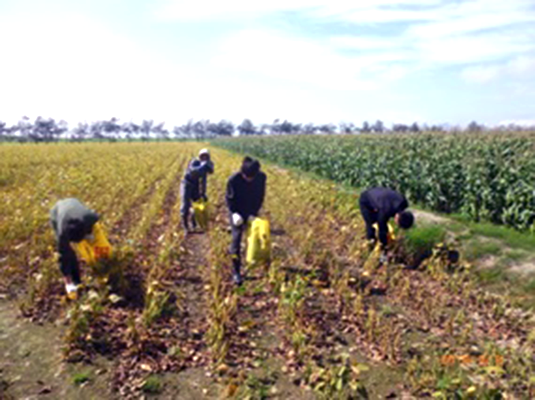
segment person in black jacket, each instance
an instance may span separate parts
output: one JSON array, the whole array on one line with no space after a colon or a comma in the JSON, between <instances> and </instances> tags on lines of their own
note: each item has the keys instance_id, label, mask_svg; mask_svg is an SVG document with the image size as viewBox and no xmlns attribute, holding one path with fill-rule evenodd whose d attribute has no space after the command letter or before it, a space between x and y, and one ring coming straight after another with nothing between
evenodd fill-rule
<instances>
[{"instance_id":1,"label":"person in black jacket","mask_svg":"<svg viewBox=\"0 0 535 400\"><path fill-rule=\"evenodd\" d=\"M232 235L232 239L230 250L233 262L233 279L237 285L242 285L241 266L241 258L240 251L242 235L248 220L257 216L263 204L265 195L266 181L266 175L260 169L260 162L249 157L245 157L241 167L240 172L233 174L228 180L226 192L226 200L230 215L230 219Z\"/></svg>"},{"instance_id":2,"label":"person in black jacket","mask_svg":"<svg viewBox=\"0 0 535 400\"><path fill-rule=\"evenodd\" d=\"M378 187L365 190L360 197L360 208L362 216L366 224L367 238L373 243L377 240L375 230L373 226L377 222L379 230L378 235L383 250L382 261L385 261L385 251L388 243L387 239L388 235L388 221L393 217L396 223L403 229L408 229L414 224L414 216L410 211L406 211L409 205L405 197L401 194L391 189Z\"/></svg>"},{"instance_id":3,"label":"person in black jacket","mask_svg":"<svg viewBox=\"0 0 535 400\"><path fill-rule=\"evenodd\" d=\"M99 215L89 209L78 200L74 198L69 198L58 201L52 209L50 213L50 219L57 241L57 248L59 255L59 259L60 269L64 277L67 295L72 298L76 298L76 294L78 286L81 282L79 268L79 263L76 254L71 246L71 242L78 243L88 237L92 234L93 226L99 221Z\"/></svg>"}]
</instances>

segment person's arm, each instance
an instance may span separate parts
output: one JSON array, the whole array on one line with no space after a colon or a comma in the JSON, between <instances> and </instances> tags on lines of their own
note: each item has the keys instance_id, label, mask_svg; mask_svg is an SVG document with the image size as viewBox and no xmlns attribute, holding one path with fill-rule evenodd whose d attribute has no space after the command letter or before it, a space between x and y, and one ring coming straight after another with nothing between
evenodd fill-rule
<instances>
[{"instance_id":1,"label":"person's arm","mask_svg":"<svg viewBox=\"0 0 535 400\"><path fill-rule=\"evenodd\" d=\"M62 235L59 239L58 243L58 247L60 268L64 275L71 275L73 270L76 270L78 267L78 260L76 254L72 248L69 240L66 235Z\"/></svg>"},{"instance_id":2,"label":"person's arm","mask_svg":"<svg viewBox=\"0 0 535 400\"><path fill-rule=\"evenodd\" d=\"M227 206L231 213L233 213L237 212L237 206L235 189L232 178L227 182L226 197Z\"/></svg>"},{"instance_id":3,"label":"person's arm","mask_svg":"<svg viewBox=\"0 0 535 400\"><path fill-rule=\"evenodd\" d=\"M56 236L56 239L58 236L58 230L57 211L57 206L54 206L50 213L50 222Z\"/></svg>"},{"instance_id":4,"label":"person's arm","mask_svg":"<svg viewBox=\"0 0 535 400\"><path fill-rule=\"evenodd\" d=\"M265 197L266 181L267 180L266 175L262 175L261 177L261 181L259 185L258 192L254 209L253 215L257 216L261 208L262 208Z\"/></svg>"},{"instance_id":5,"label":"person's arm","mask_svg":"<svg viewBox=\"0 0 535 400\"><path fill-rule=\"evenodd\" d=\"M205 174L200 180L200 197L206 200L207 198L206 194L207 184L207 178Z\"/></svg>"},{"instance_id":6,"label":"person's arm","mask_svg":"<svg viewBox=\"0 0 535 400\"><path fill-rule=\"evenodd\" d=\"M210 159L206 161L206 172L210 174L213 174L215 170L215 168L214 164L211 159Z\"/></svg>"},{"instance_id":7,"label":"person's arm","mask_svg":"<svg viewBox=\"0 0 535 400\"><path fill-rule=\"evenodd\" d=\"M383 249L387 249L386 248L388 244L388 221L389 219L384 212L379 211L378 218L378 226L379 230L378 234L379 240L381 244Z\"/></svg>"},{"instance_id":8,"label":"person's arm","mask_svg":"<svg viewBox=\"0 0 535 400\"><path fill-rule=\"evenodd\" d=\"M212 173L213 171L213 163L210 161L204 161L199 164L200 165L195 166L191 162L188 168L188 172L194 176L201 177L205 176L208 173Z\"/></svg>"},{"instance_id":9,"label":"person's arm","mask_svg":"<svg viewBox=\"0 0 535 400\"><path fill-rule=\"evenodd\" d=\"M203 197L206 201L207 199L206 191L207 189L207 174L213 174L214 172L214 165L213 163L210 159L203 163L205 168L202 172L201 185L200 189L201 197Z\"/></svg>"}]
</instances>

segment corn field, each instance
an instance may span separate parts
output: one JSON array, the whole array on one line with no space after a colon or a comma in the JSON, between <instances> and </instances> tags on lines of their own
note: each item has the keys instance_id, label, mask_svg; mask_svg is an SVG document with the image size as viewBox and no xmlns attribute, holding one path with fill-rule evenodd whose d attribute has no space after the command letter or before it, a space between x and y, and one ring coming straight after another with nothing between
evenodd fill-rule
<instances>
[{"instance_id":1,"label":"corn field","mask_svg":"<svg viewBox=\"0 0 535 400\"><path fill-rule=\"evenodd\" d=\"M404 268L403 252L388 264L378 264L376 254L367 247L356 193L341 190L332 182L315 180L276 166L262 165L267 177L267 193L262 215L272 223L272 259L270 264L245 268L245 285L235 289L231 280L230 236L224 194L227 178L240 167L242 155L210 147L216 172L208 178L210 220L207 232L185 236L179 226L180 184L186 164L207 143L95 143L91 144L19 145L0 146L0 304L16 305L27 340L33 329L48 329L61 338L60 370L56 378L61 381L35 390L47 398L62 398L56 386L69 384L74 378L64 375L70 366L82 366L91 372L73 381L85 383L71 390L76 398L140 398L144 396L185 399L355 399L412 398L465 399L532 398L535 394L535 320L532 312L515 307L507 293L493 294L479 287L470 264L462 260L454 266L437 251L417 269ZM533 147L527 138L487 138L478 146L474 138L420 136L377 138L256 138L216 143L358 186L395 183L415 200L445 211L461 211L525 228L533 224L533 217L513 210L523 204L533 213L533 194L522 185L533 186ZM77 197L98 213L115 249L114 258L101 266L82 266L84 289L78 302L66 301L48 217L49 208L62 197ZM15 371L20 340L0 323L0 398L31 397L27 390L45 371L18 376ZM500 215L490 215L491 203L499 201L498 189L506 191ZM469 158L467 147L480 154L499 154L485 161ZM106 382L106 393L96 392L98 382ZM454 198L455 209L446 208L447 198ZM40 361L28 354L20 363ZM515 182L516 191L500 181ZM478 199L469 200L469 193L478 193ZM470 200L479 205L471 210Z\"/></svg>"},{"instance_id":2,"label":"corn field","mask_svg":"<svg viewBox=\"0 0 535 400\"><path fill-rule=\"evenodd\" d=\"M528 134L521 135L471 134L434 135L430 134L400 135L391 134L368 136L294 136L267 138L244 138L216 141L219 146L239 152L246 152L277 163L298 168L344 184L359 188L378 186L390 187L402 192L414 203L434 211L462 214L475 221L488 221L513 227L520 230L535 230L535 136Z\"/></svg>"}]
</instances>

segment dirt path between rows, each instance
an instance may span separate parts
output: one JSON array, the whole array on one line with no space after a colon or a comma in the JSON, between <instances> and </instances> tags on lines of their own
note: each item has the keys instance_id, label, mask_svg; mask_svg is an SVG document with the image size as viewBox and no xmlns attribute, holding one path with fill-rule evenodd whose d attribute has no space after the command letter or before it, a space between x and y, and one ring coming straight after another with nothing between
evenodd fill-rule
<instances>
[{"instance_id":1,"label":"dirt path between rows","mask_svg":"<svg viewBox=\"0 0 535 400\"><path fill-rule=\"evenodd\" d=\"M185 249L183 255L173 264L169 279L174 283L181 310L180 326L175 339L183 354L184 364L182 372L166 374L163 378L164 388L158 398L187 399L209 399L217 397L220 389L215 385L211 377L207 375L206 369L210 361L207 347L205 341L205 334L209 326L207 318L208 313L205 288L208 278L205 274L208 269L208 256L210 249L209 236L205 233L194 233L186 236L183 245Z\"/></svg>"},{"instance_id":2,"label":"dirt path between rows","mask_svg":"<svg viewBox=\"0 0 535 400\"><path fill-rule=\"evenodd\" d=\"M72 398L81 399L110 398L111 394L107 384L107 374L108 368L105 360L96 360L90 369L100 372L94 378L90 386L81 388L73 384L73 375L84 370L85 366L75 366L62 362L63 331L60 327L51 324L37 325L20 316L19 312L12 302L0 301L0 399L37 399L49 399Z\"/></svg>"}]
</instances>

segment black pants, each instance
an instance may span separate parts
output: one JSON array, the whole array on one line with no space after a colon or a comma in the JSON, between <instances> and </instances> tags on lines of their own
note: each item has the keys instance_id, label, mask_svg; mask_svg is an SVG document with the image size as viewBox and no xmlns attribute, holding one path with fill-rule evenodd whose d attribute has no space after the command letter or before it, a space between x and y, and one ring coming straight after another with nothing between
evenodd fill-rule
<instances>
[{"instance_id":1,"label":"black pants","mask_svg":"<svg viewBox=\"0 0 535 400\"><path fill-rule=\"evenodd\" d=\"M183 180L180 187L181 201L181 207L180 211L184 224L187 224L189 219L190 210L192 203L197 201L201 198L198 185L192 184L184 180ZM193 221L194 225L195 223L194 219Z\"/></svg>"},{"instance_id":2,"label":"black pants","mask_svg":"<svg viewBox=\"0 0 535 400\"><path fill-rule=\"evenodd\" d=\"M360 209L361 213L366 225L366 235L368 240L376 239L376 233L373 225L378 222L378 215L367 203L366 199L361 197L360 200Z\"/></svg>"},{"instance_id":3,"label":"black pants","mask_svg":"<svg viewBox=\"0 0 535 400\"><path fill-rule=\"evenodd\" d=\"M246 230L246 225L247 217L244 217L244 223L240 226L234 226L232 219L232 214L229 215L230 219L231 231L232 236L231 243L229 251L232 257L234 269L238 269L238 273L241 266L241 243L244 231Z\"/></svg>"}]
</instances>

